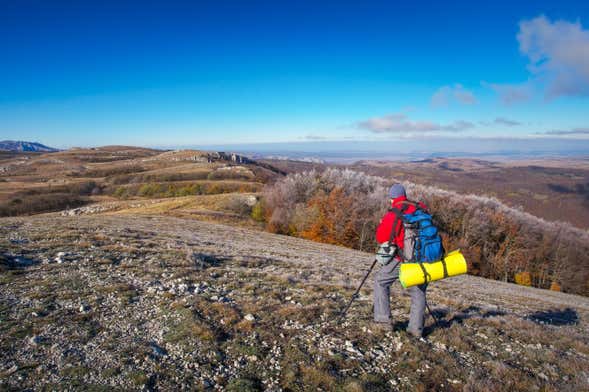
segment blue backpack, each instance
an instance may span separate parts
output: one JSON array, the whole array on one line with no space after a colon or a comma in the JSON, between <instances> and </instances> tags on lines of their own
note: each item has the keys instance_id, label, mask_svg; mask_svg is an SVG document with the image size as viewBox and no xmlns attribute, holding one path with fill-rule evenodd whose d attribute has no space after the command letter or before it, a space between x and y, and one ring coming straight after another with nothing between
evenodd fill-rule
<instances>
[{"instance_id":1,"label":"blue backpack","mask_svg":"<svg viewBox=\"0 0 589 392\"><path fill-rule=\"evenodd\" d=\"M440 235L439 235L437 227L433 224L431 215L419 207L416 203L410 202L406 202L404 206L400 209L394 208L389 209L397 216L391 234L391 240L396 233L396 228L401 220L405 231L404 240L404 247L401 256L404 261L409 262L433 262L441 260L445 253ZM417 209L411 213L404 213L409 204L414 205Z\"/></svg>"}]
</instances>

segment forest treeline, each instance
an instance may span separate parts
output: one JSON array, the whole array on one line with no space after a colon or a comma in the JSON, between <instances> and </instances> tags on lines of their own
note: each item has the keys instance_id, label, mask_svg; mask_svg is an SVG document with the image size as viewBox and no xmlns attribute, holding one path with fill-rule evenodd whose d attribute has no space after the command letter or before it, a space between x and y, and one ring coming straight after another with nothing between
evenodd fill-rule
<instances>
[{"instance_id":1,"label":"forest treeline","mask_svg":"<svg viewBox=\"0 0 589 392\"><path fill-rule=\"evenodd\" d=\"M469 264L469 272L483 277L589 296L589 234L564 222L549 222L504 204L494 198L472 195L463 195L433 187L404 182L410 199L423 201L427 205L441 231L446 251L461 248ZM263 221L269 231L367 251L375 250L375 228L388 206L387 190L393 181L349 170L329 169L321 173L313 171L290 175L266 188L261 202L253 210L253 217Z\"/></svg>"}]
</instances>

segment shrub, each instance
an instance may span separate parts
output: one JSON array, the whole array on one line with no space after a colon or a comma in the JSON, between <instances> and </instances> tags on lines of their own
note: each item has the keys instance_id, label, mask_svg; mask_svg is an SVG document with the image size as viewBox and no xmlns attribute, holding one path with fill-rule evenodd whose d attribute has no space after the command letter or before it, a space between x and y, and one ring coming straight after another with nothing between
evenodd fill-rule
<instances>
[{"instance_id":1,"label":"shrub","mask_svg":"<svg viewBox=\"0 0 589 392\"><path fill-rule=\"evenodd\" d=\"M133 165L128 166L124 166L105 168L96 168L88 170L84 172L79 173L76 175L83 177L93 177L95 178L112 176L126 174L135 173L145 171L144 167Z\"/></svg>"},{"instance_id":2,"label":"shrub","mask_svg":"<svg viewBox=\"0 0 589 392\"><path fill-rule=\"evenodd\" d=\"M157 183L135 184L119 187L113 190L111 186L104 191L109 192L118 197L131 197L136 196L154 198L160 198L196 195L209 195L238 192L245 193L250 193L259 191L261 186L255 183L249 183L220 182L216 183L194 183L190 184L182 183Z\"/></svg>"},{"instance_id":3,"label":"shrub","mask_svg":"<svg viewBox=\"0 0 589 392\"><path fill-rule=\"evenodd\" d=\"M224 209L231 211L240 215L245 216L251 215L252 211L252 206L248 202L243 196L235 195L237 196L233 196L228 200L223 203Z\"/></svg>"},{"instance_id":4,"label":"shrub","mask_svg":"<svg viewBox=\"0 0 589 392\"><path fill-rule=\"evenodd\" d=\"M550 288L553 282L561 282L563 291L589 295L589 234L568 224L549 222L503 204L496 199L482 196L464 195L432 187L404 182L410 199L423 201L428 205L441 232L447 250L461 248L469 264L469 271L485 277L545 288ZM329 169L322 173L313 171L291 175L265 188L263 196L264 207L263 213L268 231L298 236L318 241L342 245L358 249L368 249L375 241L375 226L388 207L386 188L393 181L347 170Z\"/></svg>"},{"instance_id":5,"label":"shrub","mask_svg":"<svg viewBox=\"0 0 589 392\"><path fill-rule=\"evenodd\" d=\"M322 173L313 171L291 175L267 188L264 193L265 212L268 230L278 233L292 234L317 241L359 248L366 243L374 242L373 222L380 218L379 214L386 208L386 199L381 196L387 193L383 179L348 170L329 169Z\"/></svg>"},{"instance_id":6,"label":"shrub","mask_svg":"<svg viewBox=\"0 0 589 392\"><path fill-rule=\"evenodd\" d=\"M80 207L88 202L86 199L73 195L56 193L57 194L37 195L31 195L14 198L9 201L0 204L0 216L13 216L34 214L38 213L65 210L63 209Z\"/></svg>"},{"instance_id":7,"label":"shrub","mask_svg":"<svg viewBox=\"0 0 589 392\"><path fill-rule=\"evenodd\" d=\"M133 184L153 182L171 182L178 181L201 180L206 180L208 175L208 171L198 171L196 172L180 173L134 174L117 175L107 178L108 182L114 185Z\"/></svg>"},{"instance_id":8,"label":"shrub","mask_svg":"<svg viewBox=\"0 0 589 392\"><path fill-rule=\"evenodd\" d=\"M90 195L98 189L100 192L100 185L93 181L87 181L83 182L77 182L61 185L50 185L45 187L29 189L16 193L15 196L36 196L52 194L66 194L78 196L85 196Z\"/></svg>"},{"instance_id":9,"label":"shrub","mask_svg":"<svg viewBox=\"0 0 589 392\"><path fill-rule=\"evenodd\" d=\"M248 378L238 378L230 381L230 382L227 386L227 391L232 392L253 392L260 391L264 390L262 385L259 380Z\"/></svg>"},{"instance_id":10,"label":"shrub","mask_svg":"<svg viewBox=\"0 0 589 392\"><path fill-rule=\"evenodd\" d=\"M251 215L252 219L258 222L264 222L265 218L265 216L264 205L262 201L258 201L253 207L251 213Z\"/></svg>"},{"instance_id":11,"label":"shrub","mask_svg":"<svg viewBox=\"0 0 589 392\"><path fill-rule=\"evenodd\" d=\"M0 204L0 216L14 216L56 211L65 209L78 207L88 203L90 201L84 196L94 195L102 193L102 189L95 181L87 181L61 185L30 189L13 194L9 200Z\"/></svg>"},{"instance_id":12,"label":"shrub","mask_svg":"<svg viewBox=\"0 0 589 392\"><path fill-rule=\"evenodd\" d=\"M526 271L522 271L524 272L516 273L515 276L515 283L521 285L527 286L531 286L532 285L532 281L531 274Z\"/></svg>"},{"instance_id":13,"label":"shrub","mask_svg":"<svg viewBox=\"0 0 589 392\"><path fill-rule=\"evenodd\" d=\"M225 170L217 170L210 172L207 176L207 180L247 180L252 178L252 175L250 173L241 171Z\"/></svg>"},{"instance_id":14,"label":"shrub","mask_svg":"<svg viewBox=\"0 0 589 392\"><path fill-rule=\"evenodd\" d=\"M118 187L113 194L115 197L122 198L126 198L127 196L127 188L125 187Z\"/></svg>"}]
</instances>

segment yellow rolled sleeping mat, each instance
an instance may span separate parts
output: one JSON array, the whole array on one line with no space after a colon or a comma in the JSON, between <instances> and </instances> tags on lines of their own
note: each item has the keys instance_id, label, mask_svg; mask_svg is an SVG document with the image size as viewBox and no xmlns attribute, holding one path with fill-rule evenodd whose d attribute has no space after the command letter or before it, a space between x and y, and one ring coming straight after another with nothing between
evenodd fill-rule
<instances>
[{"instance_id":1,"label":"yellow rolled sleeping mat","mask_svg":"<svg viewBox=\"0 0 589 392\"><path fill-rule=\"evenodd\" d=\"M436 262L413 263L409 262L401 263L399 275L399 279L403 287L406 288L446 278L467 273L467 265L464 257L458 249L447 254L444 259Z\"/></svg>"}]
</instances>

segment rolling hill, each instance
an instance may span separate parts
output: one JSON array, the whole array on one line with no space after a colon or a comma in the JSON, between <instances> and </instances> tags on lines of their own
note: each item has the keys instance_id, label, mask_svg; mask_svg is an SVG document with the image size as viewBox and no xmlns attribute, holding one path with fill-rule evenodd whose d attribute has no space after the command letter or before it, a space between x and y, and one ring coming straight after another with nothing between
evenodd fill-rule
<instances>
[{"instance_id":1,"label":"rolling hill","mask_svg":"<svg viewBox=\"0 0 589 392\"><path fill-rule=\"evenodd\" d=\"M58 151L57 149L50 147L44 145L36 142L16 141L4 140L6 141L0 141L0 151L23 152L53 152Z\"/></svg>"},{"instance_id":2,"label":"rolling hill","mask_svg":"<svg viewBox=\"0 0 589 392\"><path fill-rule=\"evenodd\" d=\"M236 154L221 152L189 150L167 151L125 146L106 146L94 148L77 148L45 154L10 154L0 157L0 216L9 216L33 214L79 208L91 204L107 203L109 210L128 209L133 206L140 207L157 199L169 208L160 211L209 218L216 214L223 221L219 208L222 203L233 213L241 211L240 202L243 194L255 195L267 182L285 174L281 171L264 162L260 163ZM236 196L237 201L232 200L230 195ZM228 214L227 219L237 221ZM136 199L139 203L130 203ZM170 203L174 198L177 203Z\"/></svg>"}]
</instances>

